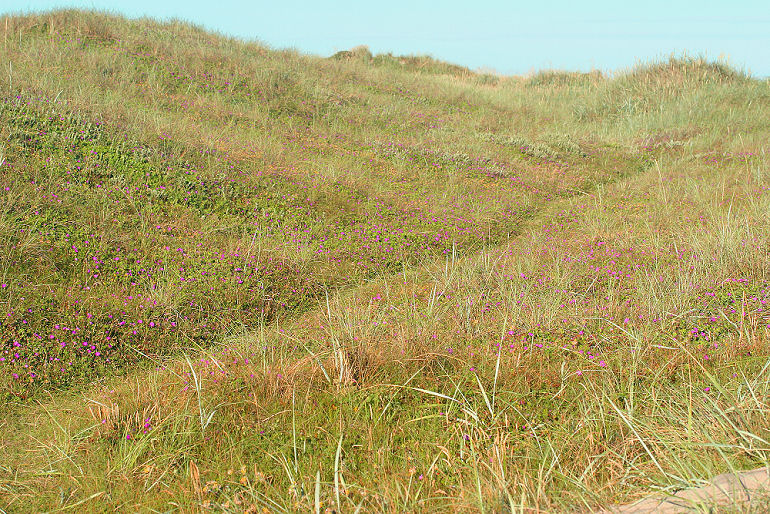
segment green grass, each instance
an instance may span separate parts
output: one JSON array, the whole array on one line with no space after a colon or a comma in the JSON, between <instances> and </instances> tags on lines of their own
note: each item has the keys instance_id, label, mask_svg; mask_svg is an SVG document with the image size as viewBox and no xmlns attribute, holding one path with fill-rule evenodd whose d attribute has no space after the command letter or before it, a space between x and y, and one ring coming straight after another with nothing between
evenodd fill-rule
<instances>
[{"instance_id":1,"label":"green grass","mask_svg":"<svg viewBox=\"0 0 770 514\"><path fill-rule=\"evenodd\" d=\"M61 11L3 19L2 61L10 63L0 85L0 406L0 509L7 511L472 511L487 512L588 511L698 484L723 472L768 465L770 248L769 85L723 64L685 57L643 65L611 76L544 71L527 78L484 76L428 57L373 55L364 47L325 60L226 38L186 24L124 19L98 13Z\"/></svg>"}]
</instances>

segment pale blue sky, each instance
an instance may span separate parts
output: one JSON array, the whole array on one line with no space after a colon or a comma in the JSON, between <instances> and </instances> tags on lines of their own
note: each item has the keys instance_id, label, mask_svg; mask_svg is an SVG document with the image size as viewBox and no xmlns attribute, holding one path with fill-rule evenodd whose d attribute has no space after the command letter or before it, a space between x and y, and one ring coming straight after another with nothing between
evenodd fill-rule
<instances>
[{"instance_id":1,"label":"pale blue sky","mask_svg":"<svg viewBox=\"0 0 770 514\"><path fill-rule=\"evenodd\" d=\"M307 53L325 55L360 44L367 44L374 53L425 54L473 68L489 68L508 74L550 68L577 70L630 68L635 62L666 57L673 52L717 58L728 57L732 64L763 77L770 76L770 0L637 0L633 2L622 0L540 0L516 1L472 0L454 1L392 0L388 2L284 0L260 1L232 0L111 0L0 0L0 13L34 11L73 6L118 12L134 17L180 18L223 33L261 42L275 48L292 47Z\"/></svg>"}]
</instances>

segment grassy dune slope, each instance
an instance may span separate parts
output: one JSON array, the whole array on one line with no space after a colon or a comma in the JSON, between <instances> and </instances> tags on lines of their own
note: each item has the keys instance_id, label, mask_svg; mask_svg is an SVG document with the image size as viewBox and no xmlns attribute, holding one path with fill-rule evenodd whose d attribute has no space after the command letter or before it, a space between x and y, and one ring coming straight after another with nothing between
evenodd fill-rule
<instances>
[{"instance_id":1,"label":"grassy dune slope","mask_svg":"<svg viewBox=\"0 0 770 514\"><path fill-rule=\"evenodd\" d=\"M0 509L11 511L72 510L245 511L581 511L693 485L721 472L767 465L769 448L770 228L770 84L703 60L679 58L614 75L543 72L528 78L481 75L427 58L373 56L362 50L324 60L229 39L183 24L128 20L95 13L63 11L3 19L2 62L9 63L0 96L0 421Z\"/></svg>"}]
</instances>

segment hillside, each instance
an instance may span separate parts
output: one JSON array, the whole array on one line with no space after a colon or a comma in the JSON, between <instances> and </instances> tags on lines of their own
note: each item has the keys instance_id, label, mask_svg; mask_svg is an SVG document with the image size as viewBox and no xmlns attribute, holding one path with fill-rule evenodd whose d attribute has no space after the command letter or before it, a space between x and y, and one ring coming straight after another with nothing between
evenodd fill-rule
<instances>
[{"instance_id":1,"label":"hillside","mask_svg":"<svg viewBox=\"0 0 770 514\"><path fill-rule=\"evenodd\" d=\"M495 77L424 57L372 55L359 49L323 59L218 36L183 23L131 20L79 10L2 19L0 120L0 453L0 509L35 512L44 510L283 511L581 511L688 487L723 472L766 465L769 451L770 229L770 85L720 64L686 57L645 65L610 76L546 71L527 77Z\"/></svg>"}]
</instances>

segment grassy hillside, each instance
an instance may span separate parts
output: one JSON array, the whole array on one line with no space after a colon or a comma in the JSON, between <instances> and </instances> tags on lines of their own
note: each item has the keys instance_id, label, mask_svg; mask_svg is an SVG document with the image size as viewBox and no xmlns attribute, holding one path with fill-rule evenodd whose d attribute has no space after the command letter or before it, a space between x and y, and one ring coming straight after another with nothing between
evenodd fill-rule
<instances>
[{"instance_id":1,"label":"grassy hillside","mask_svg":"<svg viewBox=\"0 0 770 514\"><path fill-rule=\"evenodd\" d=\"M641 66L611 76L544 71L527 78L486 76L424 57L373 56L362 48L323 59L225 38L185 24L123 19L98 13L62 11L2 19L0 99L0 399L0 509L15 512L67 509L85 511L581 511L687 487L725 471L766 465L770 448L770 305L770 85L717 63L685 58Z\"/></svg>"}]
</instances>

